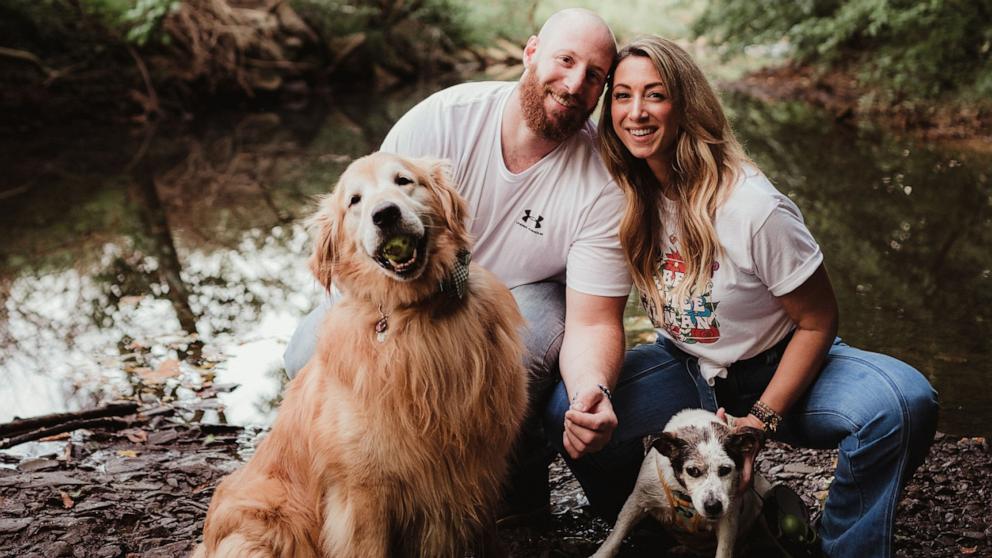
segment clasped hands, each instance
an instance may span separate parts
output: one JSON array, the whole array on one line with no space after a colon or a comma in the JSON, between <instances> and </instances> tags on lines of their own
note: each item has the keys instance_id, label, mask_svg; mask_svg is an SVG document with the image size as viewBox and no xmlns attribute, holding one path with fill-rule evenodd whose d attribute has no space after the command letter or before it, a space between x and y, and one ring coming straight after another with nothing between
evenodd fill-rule
<instances>
[{"instance_id":1,"label":"clasped hands","mask_svg":"<svg viewBox=\"0 0 992 558\"><path fill-rule=\"evenodd\" d=\"M612 404L602 391L594 388L577 391L572 398L569 410L565 414L563 444L566 451L572 459L578 459L585 455L599 451L608 443L618 423ZM764 431L764 424L751 414L744 417L734 417L726 413L725 409L721 407L717 412L717 417L736 430L745 427L750 427ZM752 483L754 463L760 447L745 456L738 491L742 493L749 489Z\"/></svg>"},{"instance_id":2,"label":"clasped hands","mask_svg":"<svg viewBox=\"0 0 992 558\"><path fill-rule=\"evenodd\" d=\"M608 443L618 423L612 404L604 392L597 387L592 386L575 392L572 398L569 410L565 414L563 441L564 448L572 459L577 459L585 455L599 451Z\"/></svg>"}]
</instances>

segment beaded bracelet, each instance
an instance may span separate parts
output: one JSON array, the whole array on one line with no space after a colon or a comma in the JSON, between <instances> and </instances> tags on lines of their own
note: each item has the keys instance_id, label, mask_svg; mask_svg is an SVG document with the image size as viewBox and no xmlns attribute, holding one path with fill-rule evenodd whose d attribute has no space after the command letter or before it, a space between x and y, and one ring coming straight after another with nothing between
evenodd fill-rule
<instances>
[{"instance_id":1,"label":"beaded bracelet","mask_svg":"<svg viewBox=\"0 0 992 558\"><path fill-rule=\"evenodd\" d=\"M770 433L775 433L783 417L777 413L766 404L759 399L753 405L749 412L763 423L766 431Z\"/></svg>"}]
</instances>

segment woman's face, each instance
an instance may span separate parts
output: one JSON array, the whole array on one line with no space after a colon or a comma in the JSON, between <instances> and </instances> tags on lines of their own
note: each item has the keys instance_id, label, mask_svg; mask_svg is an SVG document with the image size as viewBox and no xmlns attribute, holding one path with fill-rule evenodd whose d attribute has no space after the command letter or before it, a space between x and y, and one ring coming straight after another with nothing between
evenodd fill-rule
<instances>
[{"instance_id":1,"label":"woman's face","mask_svg":"<svg viewBox=\"0 0 992 558\"><path fill-rule=\"evenodd\" d=\"M632 55L622 60L615 70L611 104L611 119L615 132L633 156L645 160L658 175L658 169L670 166L670 151L676 136L678 125L672 102L668 94L668 90L655 66L648 57Z\"/></svg>"}]
</instances>

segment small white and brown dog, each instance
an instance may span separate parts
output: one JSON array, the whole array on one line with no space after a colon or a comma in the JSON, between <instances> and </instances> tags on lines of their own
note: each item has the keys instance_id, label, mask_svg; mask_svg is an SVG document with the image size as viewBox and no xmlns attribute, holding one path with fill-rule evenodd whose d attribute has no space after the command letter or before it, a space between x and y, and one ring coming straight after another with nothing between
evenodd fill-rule
<instances>
[{"instance_id":1,"label":"small white and brown dog","mask_svg":"<svg viewBox=\"0 0 992 558\"><path fill-rule=\"evenodd\" d=\"M746 458L753 458L761 444L763 432L752 427L735 431L713 413L702 409L688 409L676 414L668 423L659 437L651 441L633 490L619 514L613 530L595 554L594 558L614 557L620 549L623 539L640 520L649 515L657 519L680 544L694 551L707 552L716 547L716 558L731 558L740 535L748 531L762 509L759 495L767 492L770 484L755 471L753 489L740 493L741 472Z\"/></svg>"}]
</instances>

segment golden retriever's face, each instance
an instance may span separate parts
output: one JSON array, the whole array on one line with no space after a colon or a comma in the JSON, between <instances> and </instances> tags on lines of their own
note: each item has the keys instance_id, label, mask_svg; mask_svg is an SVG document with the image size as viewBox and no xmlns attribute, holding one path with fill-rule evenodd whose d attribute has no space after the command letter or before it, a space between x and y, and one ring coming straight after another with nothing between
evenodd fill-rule
<instances>
[{"instance_id":1,"label":"golden retriever's face","mask_svg":"<svg viewBox=\"0 0 992 558\"><path fill-rule=\"evenodd\" d=\"M328 287L332 275L348 274L354 281L373 270L393 280L404 282L414 281L424 275L438 255L432 253L455 242L464 244L466 233L462 222L465 212L464 203L447 183L445 164L438 161L409 159L383 153L375 153L352 163L342 175L333 194L325 200L315 220L319 227L317 245L311 265L318 278Z\"/></svg>"}]
</instances>

